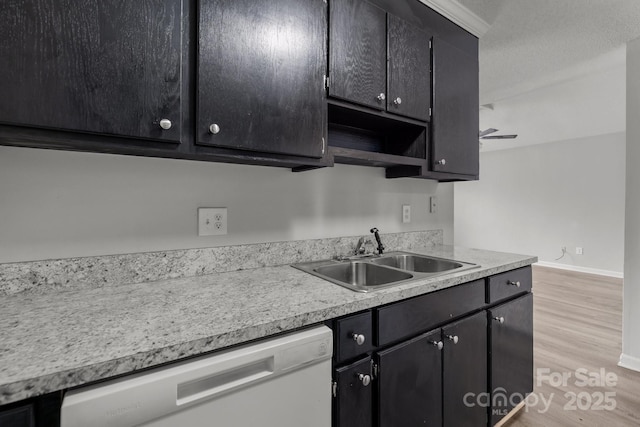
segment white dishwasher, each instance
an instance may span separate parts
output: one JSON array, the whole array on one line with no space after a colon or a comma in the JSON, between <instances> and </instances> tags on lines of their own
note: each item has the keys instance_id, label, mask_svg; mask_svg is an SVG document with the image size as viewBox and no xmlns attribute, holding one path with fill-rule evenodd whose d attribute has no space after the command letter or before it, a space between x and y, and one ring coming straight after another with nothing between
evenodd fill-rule
<instances>
[{"instance_id":1,"label":"white dishwasher","mask_svg":"<svg viewBox=\"0 0 640 427\"><path fill-rule=\"evenodd\" d=\"M329 328L321 326L177 363L71 391L65 395L61 411L61 427L109 426L114 427L146 426L164 427L329 427L331 423L331 374L332 334Z\"/></svg>"}]
</instances>

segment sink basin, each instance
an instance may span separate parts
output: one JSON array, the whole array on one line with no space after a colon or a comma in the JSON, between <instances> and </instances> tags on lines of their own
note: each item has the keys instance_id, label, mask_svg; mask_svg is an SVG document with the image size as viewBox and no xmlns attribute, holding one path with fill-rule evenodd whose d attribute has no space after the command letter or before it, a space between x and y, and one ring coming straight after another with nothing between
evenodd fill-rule
<instances>
[{"instance_id":1,"label":"sink basin","mask_svg":"<svg viewBox=\"0 0 640 427\"><path fill-rule=\"evenodd\" d=\"M382 265L415 272L432 273L443 272L456 269L462 267L462 263L455 261L411 254L398 254L396 255L387 255L376 259L372 259L371 262L378 265Z\"/></svg>"},{"instance_id":2,"label":"sink basin","mask_svg":"<svg viewBox=\"0 0 640 427\"><path fill-rule=\"evenodd\" d=\"M375 287L410 279L414 276L407 272L386 268L369 262L357 261L353 261L343 263L323 266L315 268L314 271L320 275L325 276L333 281L336 281L357 287Z\"/></svg>"},{"instance_id":3,"label":"sink basin","mask_svg":"<svg viewBox=\"0 0 640 427\"><path fill-rule=\"evenodd\" d=\"M454 260L440 258L406 252L397 251L384 254L380 256L376 255L357 256L337 259L306 262L292 265L293 267L331 282L358 292L368 292L417 280L451 273L455 273L480 266L475 264Z\"/></svg>"}]
</instances>

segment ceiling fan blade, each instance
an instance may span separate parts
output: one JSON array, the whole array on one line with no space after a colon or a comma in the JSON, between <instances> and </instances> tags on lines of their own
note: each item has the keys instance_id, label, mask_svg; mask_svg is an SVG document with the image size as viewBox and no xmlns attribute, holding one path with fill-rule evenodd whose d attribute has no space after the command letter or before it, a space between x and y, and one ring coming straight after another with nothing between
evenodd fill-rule
<instances>
[{"instance_id":1,"label":"ceiling fan blade","mask_svg":"<svg viewBox=\"0 0 640 427\"><path fill-rule=\"evenodd\" d=\"M512 135L502 135L486 136L480 138L482 139L512 139L517 138L518 135L516 134Z\"/></svg>"},{"instance_id":2,"label":"ceiling fan blade","mask_svg":"<svg viewBox=\"0 0 640 427\"><path fill-rule=\"evenodd\" d=\"M483 137L484 136L498 131L498 130L493 128L489 128L487 129L479 132L479 137Z\"/></svg>"}]
</instances>

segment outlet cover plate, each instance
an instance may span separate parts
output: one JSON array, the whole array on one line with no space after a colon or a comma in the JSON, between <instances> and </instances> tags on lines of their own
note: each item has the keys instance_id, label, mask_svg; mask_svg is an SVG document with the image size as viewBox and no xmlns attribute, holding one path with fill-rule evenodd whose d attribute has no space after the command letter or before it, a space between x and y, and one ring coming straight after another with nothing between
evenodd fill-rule
<instances>
[{"instance_id":1,"label":"outlet cover plate","mask_svg":"<svg viewBox=\"0 0 640 427\"><path fill-rule=\"evenodd\" d=\"M402 223L410 223L411 221L411 205L402 205Z\"/></svg>"},{"instance_id":2,"label":"outlet cover plate","mask_svg":"<svg viewBox=\"0 0 640 427\"><path fill-rule=\"evenodd\" d=\"M227 223L228 217L227 208L198 208L198 236L223 235L227 235Z\"/></svg>"}]
</instances>

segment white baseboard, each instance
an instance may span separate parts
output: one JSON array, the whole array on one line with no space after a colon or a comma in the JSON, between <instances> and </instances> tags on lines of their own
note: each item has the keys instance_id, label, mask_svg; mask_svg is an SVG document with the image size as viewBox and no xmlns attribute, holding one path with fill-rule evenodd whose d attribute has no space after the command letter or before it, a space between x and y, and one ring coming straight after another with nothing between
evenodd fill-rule
<instances>
[{"instance_id":1,"label":"white baseboard","mask_svg":"<svg viewBox=\"0 0 640 427\"><path fill-rule=\"evenodd\" d=\"M607 270L597 269L586 267L577 266L543 261L539 261L533 265L538 265L544 267L554 268L585 273L598 275L616 278L623 278L624 276L623 272L619 272Z\"/></svg>"},{"instance_id":2,"label":"white baseboard","mask_svg":"<svg viewBox=\"0 0 640 427\"><path fill-rule=\"evenodd\" d=\"M618 365L619 366L628 369L640 372L640 358L635 357L627 355L623 353L620 355L620 359Z\"/></svg>"}]
</instances>

